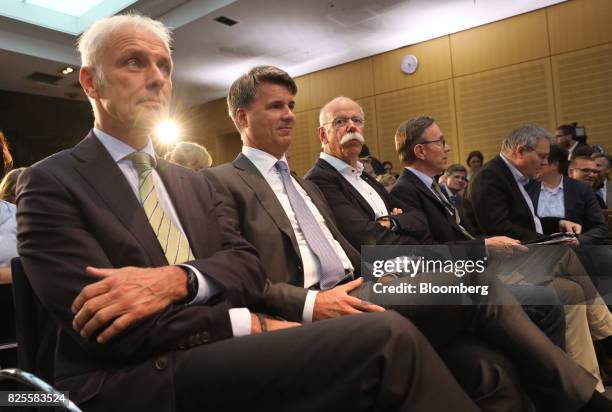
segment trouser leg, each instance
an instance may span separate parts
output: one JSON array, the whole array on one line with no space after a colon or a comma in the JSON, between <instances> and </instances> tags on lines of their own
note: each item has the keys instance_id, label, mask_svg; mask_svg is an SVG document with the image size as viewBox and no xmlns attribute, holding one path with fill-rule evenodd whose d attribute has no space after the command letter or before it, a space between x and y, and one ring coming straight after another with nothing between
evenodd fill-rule
<instances>
[{"instance_id":1,"label":"trouser leg","mask_svg":"<svg viewBox=\"0 0 612 412\"><path fill-rule=\"evenodd\" d=\"M423 335L407 320L390 311L383 314L366 314L322 321L296 328L231 339L177 353L175 371L178 411L233 411L256 410L279 411L323 411L340 410L363 411L478 411L477 407L462 390ZM440 396L439 388L444 388L444 396Z\"/></svg>"},{"instance_id":2,"label":"trouser leg","mask_svg":"<svg viewBox=\"0 0 612 412\"><path fill-rule=\"evenodd\" d=\"M551 408L556 411L573 411L589 400L597 382L591 375L572 361L565 353L555 346L550 341L530 320L521 307L497 278L486 273L462 278L428 273L412 278L398 279L387 284L416 283L444 283L448 285L464 283L488 286L487 295L472 296L473 305L426 305L430 296L406 294L404 305L391 306L413 321L434 345L444 344L455 337L457 333L468 331L492 344L496 348L504 350L515 363L535 403L542 408ZM367 299L377 304L387 304L385 297L375 293L363 294ZM363 284L362 289L372 290L372 282Z\"/></svg>"}]
</instances>

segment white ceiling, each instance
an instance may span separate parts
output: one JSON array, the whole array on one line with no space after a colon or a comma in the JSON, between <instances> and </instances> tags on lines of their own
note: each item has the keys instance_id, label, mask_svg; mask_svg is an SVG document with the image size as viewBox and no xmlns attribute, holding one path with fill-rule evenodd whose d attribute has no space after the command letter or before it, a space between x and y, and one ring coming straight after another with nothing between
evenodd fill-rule
<instances>
[{"instance_id":1,"label":"white ceiling","mask_svg":"<svg viewBox=\"0 0 612 412\"><path fill-rule=\"evenodd\" d=\"M256 64L274 64L297 76L513 16L565 1L559 0L250 0L140 0L131 7L161 20L174 29L175 95L184 104L202 103L224 96L233 79ZM36 71L56 75L66 65L79 66L79 59L74 50L76 37L0 16L0 59L2 66L0 89L58 97L85 99L78 88L72 87L78 78L77 71L63 78L56 86L39 84L25 77ZM237 20L239 24L228 27L212 20L222 15Z\"/></svg>"}]
</instances>

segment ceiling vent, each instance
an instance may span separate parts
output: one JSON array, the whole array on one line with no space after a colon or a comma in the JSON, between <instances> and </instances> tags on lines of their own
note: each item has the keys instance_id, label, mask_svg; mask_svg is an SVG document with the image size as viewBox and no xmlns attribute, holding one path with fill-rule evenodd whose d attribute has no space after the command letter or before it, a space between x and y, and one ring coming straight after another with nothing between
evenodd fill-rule
<instances>
[{"instance_id":1,"label":"ceiling vent","mask_svg":"<svg viewBox=\"0 0 612 412\"><path fill-rule=\"evenodd\" d=\"M220 16L214 19L214 21L216 21L227 26L232 26L238 24L238 21L232 19L225 16Z\"/></svg>"},{"instance_id":2,"label":"ceiling vent","mask_svg":"<svg viewBox=\"0 0 612 412\"><path fill-rule=\"evenodd\" d=\"M39 72L35 72L27 76L27 78L38 83L41 83L49 85L56 86L58 81L62 80L62 77Z\"/></svg>"}]
</instances>

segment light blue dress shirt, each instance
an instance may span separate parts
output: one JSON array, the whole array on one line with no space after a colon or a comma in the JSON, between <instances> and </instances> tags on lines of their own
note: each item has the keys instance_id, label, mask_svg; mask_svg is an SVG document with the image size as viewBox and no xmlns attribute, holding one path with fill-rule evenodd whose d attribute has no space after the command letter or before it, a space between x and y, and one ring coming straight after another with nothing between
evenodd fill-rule
<instances>
[{"instance_id":1,"label":"light blue dress shirt","mask_svg":"<svg viewBox=\"0 0 612 412\"><path fill-rule=\"evenodd\" d=\"M10 266L11 259L18 256L16 244L16 206L0 199L0 267L5 267Z\"/></svg>"},{"instance_id":2,"label":"light blue dress shirt","mask_svg":"<svg viewBox=\"0 0 612 412\"><path fill-rule=\"evenodd\" d=\"M542 184L541 187L538 203L538 217L565 217L564 194L564 190L563 179L561 179L560 184L556 187L551 189Z\"/></svg>"}]
</instances>

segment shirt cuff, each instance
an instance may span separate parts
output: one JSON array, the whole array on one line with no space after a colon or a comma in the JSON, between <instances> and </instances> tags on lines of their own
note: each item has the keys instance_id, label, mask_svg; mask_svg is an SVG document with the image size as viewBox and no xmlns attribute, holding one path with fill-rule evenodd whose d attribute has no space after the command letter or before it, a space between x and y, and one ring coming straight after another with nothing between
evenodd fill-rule
<instances>
[{"instance_id":1,"label":"shirt cuff","mask_svg":"<svg viewBox=\"0 0 612 412\"><path fill-rule=\"evenodd\" d=\"M181 264L176 266L178 266L191 271L195 274L198 280L198 289L197 293L195 297L192 301L185 303L188 305L199 304L203 304L207 302L211 297L215 295L219 292L219 288L215 285L213 281L204 276L199 270L194 267L190 265L185 264Z\"/></svg>"},{"instance_id":2,"label":"shirt cuff","mask_svg":"<svg viewBox=\"0 0 612 412\"><path fill-rule=\"evenodd\" d=\"M233 334L234 337L245 336L251 334L251 314L248 308L233 308L229 309L229 313Z\"/></svg>"},{"instance_id":3,"label":"shirt cuff","mask_svg":"<svg viewBox=\"0 0 612 412\"><path fill-rule=\"evenodd\" d=\"M302 317L302 321L305 323L311 323L312 321L316 297L319 292L314 290L309 290L306 297Z\"/></svg>"}]
</instances>

